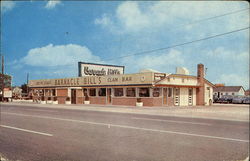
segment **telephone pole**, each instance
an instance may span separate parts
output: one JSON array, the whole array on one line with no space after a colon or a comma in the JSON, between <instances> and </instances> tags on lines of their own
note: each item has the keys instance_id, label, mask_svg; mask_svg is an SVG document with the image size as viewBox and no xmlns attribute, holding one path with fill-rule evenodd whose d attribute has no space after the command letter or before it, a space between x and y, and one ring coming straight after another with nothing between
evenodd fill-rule
<instances>
[{"instance_id":1,"label":"telephone pole","mask_svg":"<svg viewBox=\"0 0 250 161\"><path fill-rule=\"evenodd\" d=\"M2 85L1 89L2 87L2 101L4 101L4 57L2 54L1 56L2 64L1 62L2 66L2 70L1 75L2 73L1 81Z\"/></svg>"}]
</instances>

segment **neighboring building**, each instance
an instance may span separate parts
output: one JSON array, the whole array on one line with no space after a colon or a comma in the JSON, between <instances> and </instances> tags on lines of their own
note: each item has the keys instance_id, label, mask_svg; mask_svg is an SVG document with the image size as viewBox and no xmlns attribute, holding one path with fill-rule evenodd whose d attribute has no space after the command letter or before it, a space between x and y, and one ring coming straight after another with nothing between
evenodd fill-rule
<instances>
[{"instance_id":1,"label":"neighboring building","mask_svg":"<svg viewBox=\"0 0 250 161\"><path fill-rule=\"evenodd\" d=\"M128 74L93 76L87 76L71 78L35 80L30 80L28 85L35 100L39 99L50 100L55 97L59 104L64 104L66 100L70 100L72 104L83 104L85 99L90 100L90 104L115 105L120 105L135 106L139 99L142 101L144 106L183 106L206 105L211 105L213 101L212 99L213 89L214 85L204 78L204 65L198 63L197 76L193 76L182 74L174 74L158 73L157 71L149 70L144 70L143 72L134 74ZM91 73L101 73L95 70ZM185 70L179 70L181 71L185 73Z\"/></svg>"},{"instance_id":2,"label":"neighboring building","mask_svg":"<svg viewBox=\"0 0 250 161\"><path fill-rule=\"evenodd\" d=\"M220 97L224 95L237 96L243 96L245 95L245 91L243 87L241 86L218 86L214 88L214 94L213 92L214 97L218 98L222 98Z\"/></svg>"},{"instance_id":3,"label":"neighboring building","mask_svg":"<svg viewBox=\"0 0 250 161\"><path fill-rule=\"evenodd\" d=\"M250 89L249 89L245 91L245 95L248 96L250 96Z\"/></svg>"}]
</instances>

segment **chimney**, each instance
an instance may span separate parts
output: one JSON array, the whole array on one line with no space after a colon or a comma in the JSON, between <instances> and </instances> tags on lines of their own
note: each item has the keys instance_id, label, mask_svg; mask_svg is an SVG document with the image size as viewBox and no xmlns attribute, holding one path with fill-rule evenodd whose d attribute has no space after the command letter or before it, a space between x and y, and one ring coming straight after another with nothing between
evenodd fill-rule
<instances>
[{"instance_id":1,"label":"chimney","mask_svg":"<svg viewBox=\"0 0 250 161\"><path fill-rule=\"evenodd\" d=\"M205 92L204 77L204 65L202 64L198 64L197 67L197 79L199 87L197 88L196 93L196 105L205 105Z\"/></svg>"}]
</instances>

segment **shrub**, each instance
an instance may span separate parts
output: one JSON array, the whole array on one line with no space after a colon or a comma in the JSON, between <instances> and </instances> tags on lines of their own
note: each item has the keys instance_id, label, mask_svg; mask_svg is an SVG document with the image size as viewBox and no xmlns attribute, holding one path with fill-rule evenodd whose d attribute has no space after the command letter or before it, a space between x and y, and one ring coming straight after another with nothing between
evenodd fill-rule
<instances>
[{"instance_id":1,"label":"shrub","mask_svg":"<svg viewBox=\"0 0 250 161\"><path fill-rule=\"evenodd\" d=\"M48 99L50 102L51 98L52 97L48 97L47 101Z\"/></svg>"},{"instance_id":2,"label":"shrub","mask_svg":"<svg viewBox=\"0 0 250 161\"><path fill-rule=\"evenodd\" d=\"M70 97L68 97L67 96L66 101L70 101Z\"/></svg>"},{"instance_id":3,"label":"shrub","mask_svg":"<svg viewBox=\"0 0 250 161\"><path fill-rule=\"evenodd\" d=\"M44 101L45 101L45 97L43 96L41 96L41 100Z\"/></svg>"}]
</instances>

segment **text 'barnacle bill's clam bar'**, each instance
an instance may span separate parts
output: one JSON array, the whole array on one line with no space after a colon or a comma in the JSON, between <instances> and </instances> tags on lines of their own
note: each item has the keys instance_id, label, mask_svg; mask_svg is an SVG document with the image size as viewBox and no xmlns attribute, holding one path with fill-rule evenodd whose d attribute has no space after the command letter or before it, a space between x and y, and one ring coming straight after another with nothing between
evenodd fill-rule
<instances>
[{"instance_id":1,"label":"text 'barnacle bill's clam bar'","mask_svg":"<svg viewBox=\"0 0 250 161\"><path fill-rule=\"evenodd\" d=\"M119 105L134 106L139 104L145 106L183 106L206 105L211 105L213 101L212 99L213 89L214 85L204 78L204 64L198 64L197 69L197 76L191 76L187 69L178 67L175 74L162 73L152 70L142 70L141 72L133 74L124 74L124 66L120 66L88 63L79 62L79 77L69 78L34 80L30 80L28 86L29 84L34 101L48 102L46 100L55 100L60 104L88 104L115 105Z\"/></svg>"}]
</instances>

